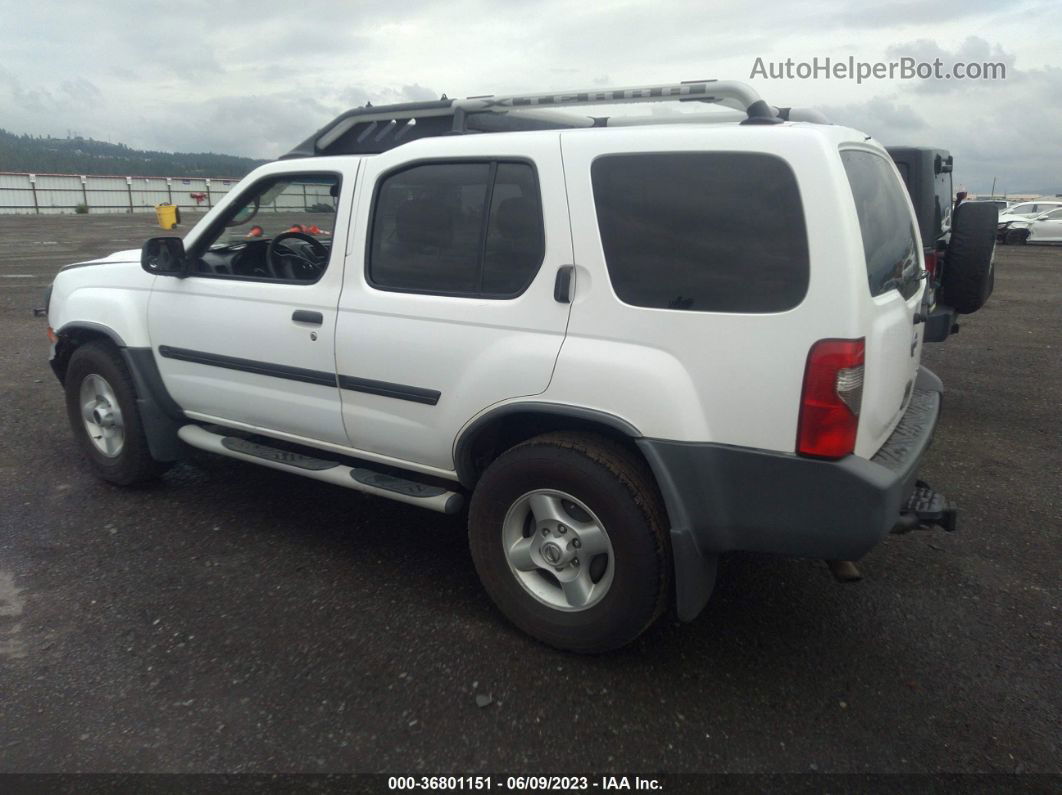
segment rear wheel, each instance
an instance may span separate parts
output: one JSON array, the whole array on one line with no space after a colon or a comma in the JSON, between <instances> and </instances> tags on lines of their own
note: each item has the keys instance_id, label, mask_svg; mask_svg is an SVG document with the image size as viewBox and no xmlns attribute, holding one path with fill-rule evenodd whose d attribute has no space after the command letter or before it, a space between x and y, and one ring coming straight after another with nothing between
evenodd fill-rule
<instances>
[{"instance_id":1,"label":"rear wheel","mask_svg":"<svg viewBox=\"0 0 1062 795\"><path fill-rule=\"evenodd\" d=\"M501 611L522 630L551 646L590 654L617 648L634 640L664 611L669 597L671 564L666 521L656 488L644 462L615 442L592 434L552 433L532 439L505 452L485 471L472 497L469 521L470 552L484 586Z\"/></svg>"},{"instance_id":2,"label":"rear wheel","mask_svg":"<svg viewBox=\"0 0 1062 795\"><path fill-rule=\"evenodd\" d=\"M117 350L107 343L93 342L82 345L72 354L64 379L68 417L75 437L94 470L104 479L119 485L128 485L157 477L170 465L155 461L150 454L137 408L135 390L130 376Z\"/></svg>"}]
</instances>

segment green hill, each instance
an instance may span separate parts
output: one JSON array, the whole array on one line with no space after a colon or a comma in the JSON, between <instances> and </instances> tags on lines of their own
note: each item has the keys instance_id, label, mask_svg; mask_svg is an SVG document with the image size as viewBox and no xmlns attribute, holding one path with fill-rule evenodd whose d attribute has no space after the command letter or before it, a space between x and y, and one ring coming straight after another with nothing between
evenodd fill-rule
<instances>
[{"instance_id":1,"label":"green hill","mask_svg":"<svg viewBox=\"0 0 1062 795\"><path fill-rule=\"evenodd\" d=\"M0 128L0 171L40 173L105 174L125 176L241 177L265 161L236 156L207 153L175 153L136 150L120 143L116 144L78 137L58 138L14 134Z\"/></svg>"}]
</instances>

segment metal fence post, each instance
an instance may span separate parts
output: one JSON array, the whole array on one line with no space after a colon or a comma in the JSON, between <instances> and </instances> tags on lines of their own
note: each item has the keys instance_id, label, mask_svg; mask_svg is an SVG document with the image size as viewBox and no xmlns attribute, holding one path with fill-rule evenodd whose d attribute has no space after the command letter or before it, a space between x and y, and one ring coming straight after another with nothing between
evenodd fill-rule
<instances>
[{"instance_id":1,"label":"metal fence post","mask_svg":"<svg viewBox=\"0 0 1062 795\"><path fill-rule=\"evenodd\" d=\"M38 199L36 189L36 174L30 174L28 175L30 183L33 199L35 214L40 214L40 209L38 203Z\"/></svg>"},{"instance_id":2,"label":"metal fence post","mask_svg":"<svg viewBox=\"0 0 1062 795\"><path fill-rule=\"evenodd\" d=\"M83 203L85 207L87 215L88 207L88 202L86 186L87 179L87 175L80 175L81 188L82 194Z\"/></svg>"},{"instance_id":3,"label":"metal fence post","mask_svg":"<svg viewBox=\"0 0 1062 795\"><path fill-rule=\"evenodd\" d=\"M134 210L133 209L132 182L132 177L126 176L127 187L129 208L129 214L133 214Z\"/></svg>"},{"instance_id":4,"label":"metal fence post","mask_svg":"<svg viewBox=\"0 0 1062 795\"><path fill-rule=\"evenodd\" d=\"M208 178L205 179L206 189L206 195L208 203L208 209L212 208L211 184L211 180Z\"/></svg>"}]
</instances>

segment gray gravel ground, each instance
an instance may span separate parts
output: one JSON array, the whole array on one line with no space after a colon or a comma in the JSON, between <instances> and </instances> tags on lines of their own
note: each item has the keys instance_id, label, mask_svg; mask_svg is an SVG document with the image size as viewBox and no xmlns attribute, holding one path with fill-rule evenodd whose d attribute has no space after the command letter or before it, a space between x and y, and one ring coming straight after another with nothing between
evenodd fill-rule
<instances>
[{"instance_id":1,"label":"gray gravel ground","mask_svg":"<svg viewBox=\"0 0 1062 795\"><path fill-rule=\"evenodd\" d=\"M663 622L627 651L586 659L543 648L506 624L482 593L467 553L463 522L228 460L197 458L150 487L123 491L96 480L73 448L58 386L46 364L45 322L29 315L58 265L137 245L153 232L150 216L0 218L0 552L0 771L384 771L394 773L576 773L618 771L1061 773L1059 585L1062 249L1000 248L996 291L987 308L964 321L962 333L924 355L947 385L944 416L923 475L962 506L960 533L893 536L864 559L861 584L838 585L821 562L736 554L725 558L716 595L703 615L689 626Z\"/></svg>"}]
</instances>

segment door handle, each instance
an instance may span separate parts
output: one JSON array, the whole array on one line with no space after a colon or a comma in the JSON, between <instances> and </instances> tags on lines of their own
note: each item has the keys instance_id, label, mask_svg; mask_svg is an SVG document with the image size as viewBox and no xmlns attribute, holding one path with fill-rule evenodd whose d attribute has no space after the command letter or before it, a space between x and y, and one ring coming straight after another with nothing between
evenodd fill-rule
<instances>
[{"instance_id":1,"label":"door handle","mask_svg":"<svg viewBox=\"0 0 1062 795\"><path fill-rule=\"evenodd\" d=\"M554 290L554 300L560 303L571 303L571 293L572 279L574 272L574 265L564 265L559 268L556 275Z\"/></svg>"},{"instance_id":2,"label":"door handle","mask_svg":"<svg viewBox=\"0 0 1062 795\"><path fill-rule=\"evenodd\" d=\"M299 323L305 323L319 326L323 324L323 316L320 312L305 310L295 310L292 315L292 321Z\"/></svg>"}]
</instances>

